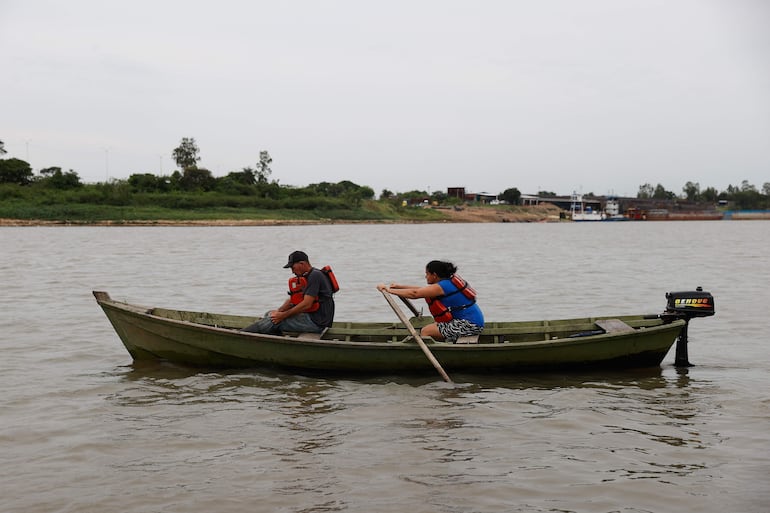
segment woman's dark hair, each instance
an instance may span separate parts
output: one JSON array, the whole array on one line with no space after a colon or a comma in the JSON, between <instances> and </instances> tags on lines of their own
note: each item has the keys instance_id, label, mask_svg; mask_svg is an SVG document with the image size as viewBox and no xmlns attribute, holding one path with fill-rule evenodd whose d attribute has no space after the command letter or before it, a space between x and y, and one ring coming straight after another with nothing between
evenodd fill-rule
<instances>
[{"instance_id":1,"label":"woman's dark hair","mask_svg":"<svg viewBox=\"0 0 770 513\"><path fill-rule=\"evenodd\" d=\"M442 279L447 279L451 277L457 271L457 267L450 262L438 261L439 260L434 260L429 262L426 266L426 270L437 275Z\"/></svg>"}]
</instances>

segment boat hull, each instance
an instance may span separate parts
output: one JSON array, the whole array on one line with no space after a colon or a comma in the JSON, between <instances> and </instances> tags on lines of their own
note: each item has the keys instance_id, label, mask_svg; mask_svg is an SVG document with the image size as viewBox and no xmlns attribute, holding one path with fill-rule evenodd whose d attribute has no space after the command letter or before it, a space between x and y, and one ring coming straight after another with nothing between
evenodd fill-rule
<instances>
[{"instance_id":1,"label":"boat hull","mask_svg":"<svg viewBox=\"0 0 770 513\"><path fill-rule=\"evenodd\" d=\"M104 292L97 300L126 348L135 361L157 360L208 368L244 368L271 367L323 373L392 374L430 373L436 371L401 323L335 323L320 340L305 336L272 336L239 331L254 318L159 309L149 309L111 300ZM457 344L427 341L432 353L447 371L512 373L551 369L571 369L591 367L622 368L658 366L685 326L684 320L661 321L650 316L615 317L637 328L620 333L604 333L596 329L596 318L510 323L489 323L478 344Z\"/></svg>"}]
</instances>

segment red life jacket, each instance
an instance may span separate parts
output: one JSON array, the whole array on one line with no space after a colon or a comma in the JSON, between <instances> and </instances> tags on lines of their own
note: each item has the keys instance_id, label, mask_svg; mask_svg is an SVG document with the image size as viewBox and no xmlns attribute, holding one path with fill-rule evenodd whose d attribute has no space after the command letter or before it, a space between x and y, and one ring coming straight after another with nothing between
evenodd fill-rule
<instances>
[{"instance_id":1,"label":"red life jacket","mask_svg":"<svg viewBox=\"0 0 770 513\"><path fill-rule=\"evenodd\" d=\"M307 286L307 278L304 276L298 276L294 275L288 281L290 301L293 305L296 305L303 301L305 295L304 292ZM338 292L340 288L337 280L331 267L327 265L321 269L325 276L329 279L333 293ZM311 313L317 311L320 307L319 299L316 297L314 301L304 313Z\"/></svg>"},{"instance_id":2,"label":"red life jacket","mask_svg":"<svg viewBox=\"0 0 770 513\"><path fill-rule=\"evenodd\" d=\"M457 287L457 290L444 295L433 298L425 298L432 316L436 322L450 322L453 318L452 311L465 309L475 304L477 293L467 282L455 273L450 279L452 283ZM449 307L444 305L441 300L447 297L461 292L469 301L462 305Z\"/></svg>"},{"instance_id":3,"label":"red life jacket","mask_svg":"<svg viewBox=\"0 0 770 513\"><path fill-rule=\"evenodd\" d=\"M307 285L307 279L303 276L297 276L295 275L290 278L288 282L289 289L290 301L293 305L298 305L304 298L304 292ZM305 311L305 313L311 313L319 310L320 304L317 297L312 304Z\"/></svg>"},{"instance_id":4,"label":"red life jacket","mask_svg":"<svg viewBox=\"0 0 770 513\"><path fill-rule=\"evenodd\" d=\"M339 292L340 287L331 266L327 265L320 270L325 274L329 280L332 288L333 293Z\"/></svg>"}]
</instances>

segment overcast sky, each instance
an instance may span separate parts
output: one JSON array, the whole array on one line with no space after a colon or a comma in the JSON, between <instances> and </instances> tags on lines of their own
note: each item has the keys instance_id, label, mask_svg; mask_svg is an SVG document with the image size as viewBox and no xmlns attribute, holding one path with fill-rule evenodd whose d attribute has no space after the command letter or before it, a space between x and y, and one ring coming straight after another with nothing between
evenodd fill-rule
<instances>
[{"instance_id":1,"label":"overcast sky","mask_svg":"<svg viewBox=\"0 0 770 513\"><path fill-rule=\"evenodd\" d=\"M544 190L564 194L576 191L635 196L642 183L659 184L679 195L688 180L720 190L745 180L759 188L770 179L770 2L763 0L664 0L336 1L89 1L0 0L0 135L8 155L28 161L35 172L53 166L76 171L85 183L125 177L135 173L171 174L176 167L171 154L183 137L194 137L200 149L201 165L217 176L255 166L263 149L273 157L272 178L287 186L347 180L381 191L440 190L463 185L470 192L498 193L513 186L526 194Z\"/></svg>"}]
</instances>

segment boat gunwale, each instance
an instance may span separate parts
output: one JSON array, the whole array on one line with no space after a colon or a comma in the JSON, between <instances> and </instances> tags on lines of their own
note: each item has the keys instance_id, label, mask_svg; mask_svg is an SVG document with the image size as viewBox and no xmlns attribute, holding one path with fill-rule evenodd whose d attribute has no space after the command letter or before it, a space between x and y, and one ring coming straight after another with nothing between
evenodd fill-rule
<instances>
[{"instance_id":1,"label":"boat gunwale","mask_svg":"<svg viewBox=\"0 0 770 513\"><path fill-rule=\"evenodd\" d=\"M381 350L387 348L412 350L418 347L416 341L410 339L407 328L398 323L380 322L373 323L346 321L341 322L345 324L380 324L384 326L390 326L403 332L392 335L405 335L402 340L362 341L331 339L320 339L300 336L274 335L249 332L231 327L224 327L157 315L152 312L157 309L178 312L182 314L221 316L247 319L251 316L232 315L144 306L97 296L97 302L101 307L107 306L124 313L151 319L159 323L183 326L196 330L209 331L239 338L263 340L275 343L299 346L349 348L353 347L363 349L369 347ZM507 351L513 348L522 349L544 347L556 348L560 346L575 347L607 339L623 339L638 336L640 332L668 331L676 327L680 329L687 323L681 319L674 319L654 326L643 326L624 333L608 332L576 337L562 337L542 340L483 342L468 344L449 343L428 338L424 339L431 348L441 351L451 351L470 352L475 349L482 349L486 351ZM624 316L600 316L534 321L501 321L505 323L525 324L532 323L531 328L543 328L542 333L547 333L548 323L564 323L572 321L589 323L597 320L613 318L640 318L646 315L626 315ZM218 352L208 347L207 351ZM532 329L533 334L540 330ZM350 327L337 329L355 329ZM191 343L190 347L199 347Z\"/></svg>"}]
</instances>

